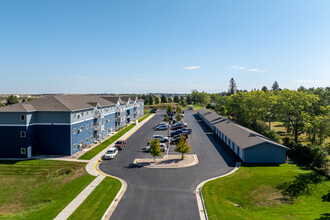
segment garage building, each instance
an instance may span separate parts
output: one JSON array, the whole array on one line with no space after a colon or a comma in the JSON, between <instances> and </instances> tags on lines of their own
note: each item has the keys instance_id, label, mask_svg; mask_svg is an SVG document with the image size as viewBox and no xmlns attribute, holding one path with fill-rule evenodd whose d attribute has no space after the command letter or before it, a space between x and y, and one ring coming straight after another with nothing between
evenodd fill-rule
<instances>
[{"instance_id":1,"label":"garage building","mask_svg":"<svg viewBox=\"0 0 330 220\"><path fill-rule=\"evenodd\" d=\"M198 116L214 131L214 132L243 162L252 163L286 163L286 151L290 149L258 133L240 125L226 118L221 116L214 112L207 109L201 109L197 111Z\"/></svg>"}]
</instances>

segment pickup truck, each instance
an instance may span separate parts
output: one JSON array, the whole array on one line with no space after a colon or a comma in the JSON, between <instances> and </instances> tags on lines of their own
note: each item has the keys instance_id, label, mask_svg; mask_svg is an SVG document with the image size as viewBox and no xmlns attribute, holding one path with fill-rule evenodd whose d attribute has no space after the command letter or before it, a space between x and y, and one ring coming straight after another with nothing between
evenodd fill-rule
<instances>
[{"instance_id":1,"label":"pickup truck","mask_svg":"<svg viewBox=\"0 0 330 220\"><path fill-rule=\"evenodd\" d=\"M126 148L126 141L122 140L118 140L115 144L115 146L113 147L115 147L119 150L123 150L124 148L125 146Z\"/></svg>"},{"instance_id":2,"label":"pickup truck","mask_svg":"<svg viewBox=\"0 0 330 220\"><path fill-rule=\"evenodd\" d=\"M172 137L179 134L184 133L189 134L191 133L191 130L190 133L188 132L190 131L181 129L179 130L178 130L171 132L171 137Z\"/></svg>"}]
</instances>

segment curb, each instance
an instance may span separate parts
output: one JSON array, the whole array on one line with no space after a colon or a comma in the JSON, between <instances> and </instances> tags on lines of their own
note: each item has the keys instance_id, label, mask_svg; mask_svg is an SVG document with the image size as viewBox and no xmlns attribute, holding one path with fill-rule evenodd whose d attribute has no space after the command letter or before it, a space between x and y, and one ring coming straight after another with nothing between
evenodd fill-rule
<instances>
[{"instance_id":1,"label":"curb","mask_svg":"<svg viewBox=\"0 0 330 220\"><path fill-rule=\"evenodd\" d=\"M227 176L237 171L239 168L241 164L240 162L236 162L236 165L234 169L225 174L215 177L205 180L199 184L196 188L195 192L198 206L200 217L201 220L208 220L208 218L207 214L203 197L202 192L202 188L204 184L212 180Z\"/></svg>"},{"instance_id":2,"label":"curb","mask_svg":"<svg viewBox=\"0 0 330 220\"><path fill-rule=\"evenodd\" d=\"M138 159L141 159L139 158L138 158L133 161L133 164L137 164L135 165L141 166L145 168L154 169L174 169L185 168L197 165L199 162L198 158L196 154L189 154L192 155L194 159L193 162L190 163L180 167L171 166L173 167L158 165L160 166L146 166L140 165L141 163L142 162L137 162ZM164 157L166 156L165 154Z\"/></svg>"}]
</instances>

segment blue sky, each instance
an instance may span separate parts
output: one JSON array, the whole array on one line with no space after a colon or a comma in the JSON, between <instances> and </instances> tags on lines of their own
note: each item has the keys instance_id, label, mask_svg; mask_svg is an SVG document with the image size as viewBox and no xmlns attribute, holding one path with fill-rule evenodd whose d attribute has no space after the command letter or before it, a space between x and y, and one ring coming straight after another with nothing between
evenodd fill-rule
<instances>
[{"instance_id":1,"label":"blue sky","mask_svg":"<svg viewBox=\"0 0 330 220\"><path fill-rule=\"evenodd\" d=\"M235 79L239 89L247 89L260 88L265 85L269 88L276 79L281 88L297 89L301 85L308 87L329 86L330 76L330 0L309 1L301 0L230 0L226 1L214 0L201 1L187 0L148 0L125 1L121 0L86 1L62 0L50 1L0 0L0 72L1 80L0 93L130 93L169 92L188 93L193 89L210 92L226 91L231 77Z\"/></svg>"}]
</instances>

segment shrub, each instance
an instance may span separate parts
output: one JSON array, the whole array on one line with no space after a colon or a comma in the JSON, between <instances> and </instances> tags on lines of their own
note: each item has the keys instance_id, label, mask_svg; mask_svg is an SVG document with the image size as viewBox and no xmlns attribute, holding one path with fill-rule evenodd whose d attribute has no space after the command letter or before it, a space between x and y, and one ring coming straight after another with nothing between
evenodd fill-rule
<instances>
[{"instance_id":1,"label":"shrub","mask_svg":"<svg viewBox=\"0 0 330 220\"><path fill-rule=\"evenodd\" d=\"M266 130L264 133L265 136L277 142L281 141L280 140L280 138L278 134L273 130Z\"/></svg>"},{"instance_id":2,"label":"shrub","mask_svg":"<svg viewBox=\"0 0 330 220\"><path fill-rule=\"evenodd\" d=\"M178 121L181 121L182 117L183 118L179 113L176 117L177 122Z\"/></svg>"},{"instance_id":3,"label":"shrub","mask_svg":"<svg viewBox=\"0 0 330 220\"><path fill-rule=\"evenodd\" d=\"M164 120L165 121L169 121L169 116L166 114L165 113Z\"/></svg>"},{"instance_id":4,"label":"shrub","mask_svg":"<svg viewBox=\"0 0 330 220\"><path fill-rule=\"evenodd\" d=\"M312 161L311 166L314 167L320 168L322 169L326 168L327 164L327 153L321 146L317 146L313 145L308 148L310 148L311 158L312 156Z\"/></svg>"}]
</instances>

